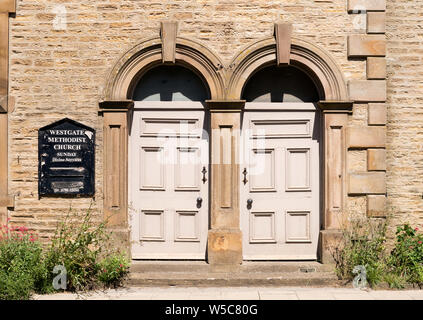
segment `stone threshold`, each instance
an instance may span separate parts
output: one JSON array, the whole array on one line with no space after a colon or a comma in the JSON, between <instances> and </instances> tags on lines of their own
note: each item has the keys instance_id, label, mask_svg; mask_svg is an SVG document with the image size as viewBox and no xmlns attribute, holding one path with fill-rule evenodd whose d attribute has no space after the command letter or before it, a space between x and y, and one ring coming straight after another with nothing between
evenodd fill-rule
<instances>
[{"instance_id":1,"label":"stone threshold","mask_svg":"<svg viewBox=\"0 0 423 320\"><path fill-rule=\"evenodd\" d=\"M210 265L203 261L134 261L130 269L130 275L125 285L132 286L214 286L220 287L225 286L290 286L313 287L322 287L326 286L337 287L342 286L343 282L337 279L333 266L312 261L303 262L270 262L266 261L260 262L252 262L246 261L240 266Z\"/></svg>"}]
</instances>

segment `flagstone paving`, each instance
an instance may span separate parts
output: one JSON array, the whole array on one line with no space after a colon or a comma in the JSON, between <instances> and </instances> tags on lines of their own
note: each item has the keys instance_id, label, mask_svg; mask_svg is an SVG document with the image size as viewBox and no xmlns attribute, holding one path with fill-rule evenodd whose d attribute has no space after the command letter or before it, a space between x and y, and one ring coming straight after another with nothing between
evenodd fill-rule
<instances>
[{"instance_id":1,"label":"flagstone paving","mask_svg":"<svg viewBox=\"0 0 423 320\"><path fill-rule=\"evenodd\" d=\"M46 295L35 295L32 299L39 300L423 300L423 290L378 290L347 288L312 288L278 287L204 287L200 288L194 287L132 287L128 288L111 289L80 294L65 293L61 293Z\"/></svg>"}]
</instances>

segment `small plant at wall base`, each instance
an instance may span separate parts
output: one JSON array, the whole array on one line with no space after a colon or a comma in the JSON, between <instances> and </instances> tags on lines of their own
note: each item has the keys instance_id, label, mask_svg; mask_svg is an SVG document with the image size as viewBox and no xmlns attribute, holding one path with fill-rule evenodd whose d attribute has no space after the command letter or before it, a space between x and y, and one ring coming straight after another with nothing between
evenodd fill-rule
<instances>
[{"instance_id":1,"label":"small plant at wall base","mask_svg":"<svg viewBox=\"0 0 423 320\"><path fill-rule=\"evenodd\" d=\"M42 294L56 292L53 287L53 280L56 275L53 271L55 266L63 265L66 269L67 279L66 290L75 291L94 289L100 286L113 287L120 285L128 273L130 261L124 254L110 248L110 232L106 231L106 222L99 223L93 222L91 208L83 216L75 214L70 210L68 215L59 223L54 237L49 245L43 248L40 242L24 227L17 227L9 228L5 225L0 230L0 300L8 299L29 299L33 293Z\"/></svg>"},{"instance_id":2,"label":"small plant at wall base","mask_svg":"<svg viewBox=\"0 0 423 320\"><path fill-rule=\"evenodd\" d=\"M83 217L76 215L72 216L71 211L59 225L52 241L51 246L47 254L48 265L51 270L56 265L64 265L67 272L67 290L72 291L88 290L96 288L101 284L105 286L116 286L121 284L129 269L129 260L122 254L110 248L110 232L106 230L107 220L100 223L94 223L91 208L89 208ZM119 265L122 265L119 272L114 272L109 278L114 280L107 281L103 281L100 276L104 266L110 264L110 262L119 261Z\"/></svg>"},{"instance_id":3,"label":"small plant at wall base","mask_svg":"<svg viewBox=\"0 0 423 320\"><path fill-rule=\"evenodd\" d=\"M336 265L336 272L339 278L351 281L355 276L353 271L355 266L361 265L365 267L367 279L368 283L373 286L380 282L383 274L383 265L381 261L384 255L386 238L385 239L386 227L386 222L372 223L369 220L358 219L349 221L348 227L343 229L343 236L341 242L336 246L330 249Z\"/></svg>"},{"instance_id":4,"label":"small plant at wall base","mask_svg":"<svg viewBox=\"0 0 423 320\"><path fill-rule=\"evenodd\" d=\"M53 289L48 281L49 277L49 271L44 263L42 246L35 236L24 227L10 227L3 225L0 229L0 300L5 300L28 299L33 292L42 293L49 293Z\"/></svg>"},{"instance_id":5,"label":"small plant at wall base","mask_svg":"<svg viewBox=\"0 0 423 320\"><path fill-rule=\"evenodd\" d=\"M355 266L362 265L366 268L366 275L369 286L374 287L382 283L386 283L392 288L404 288L407 284L422 287L423 283L423 234L418 234L419 228L412 228L409 224L405 224L397 228L394 248L389 251L385 246L387 221L375 221L369 218L365 221L361 220L353 221L343 230L343 238L339 246L330 249L335 262L336 268L336 272L339 278L351 281L355 276L353 272Z\"/></svg>"},{"instance_id":6,"label":"small plant at wall base","mask_svg":"<svg viewBox=\"0 0 423 320\"><path fill-rule=\"evenodd\" d=\"M120 285L122 279L127 275L129 268L129 262L127 258L122 254L118 254L108 257L107 257L99 263L100 269L98 276L99 281L108 287L116 287Z\"/></svg>"},{"instance_id":7,"label":"small plant at wall base","mask_svg":"<svg viewBox=\"0 0 423 320\"><path fill-rule=\"evenodd\" d=\"M419 228L412 228L409 224L405 224L402 226L397 227L395 247L393 249L387 261L388 271L397 277L402 278L407 282L421 286L423 285L423 234L418 234Z\"/></svg>"}]
</instances>

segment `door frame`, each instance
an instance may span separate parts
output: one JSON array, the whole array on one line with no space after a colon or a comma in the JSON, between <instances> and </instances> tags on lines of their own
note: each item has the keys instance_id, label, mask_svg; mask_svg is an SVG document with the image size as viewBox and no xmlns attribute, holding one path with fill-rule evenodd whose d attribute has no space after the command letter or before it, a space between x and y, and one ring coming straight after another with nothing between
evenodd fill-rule
<instances>
[{"instance_id":1,"label":"door frame","mask_svg":"<svg viewBox=\"0 0 423 320\"><path fill-rule=\"evenodd\" d=\"M204 113L203 128L202 134L208 134L207 140L210 140L210 132L208 111L204 108L204 104L200 102L186 101L135 101L132 111L132 115L137 111L152 111L157 112L162 111L165 117L167 112L178 111L201 111ZM204 258L198 254L176 255L172 257L169 257L165 254L147 254L143 257L132 258L135 260L152 260L156 259L161 260L206 260L206 250L204 250ZM129 177L131 172L130 171L137 151L132 149L131 148L130 140L128 140L128 202L129 206L128 211L128 217L130 218L133 213L134 208L131 207L131 199L133 183L132 179ZM206 178L207 176L207 199L203 199L203 206L207 205L207 229L209 229L210 223L210 173L210 143L208 143L207 151L208 160ZM130 136L132 132L132 124L135 118L131 117L130 129L128 135ZM130 223L131 219L129 219L129 229L134 226ZM132 234L131 230L128 237L132 238Z\"/></svg>"},{"instance_id":2,"label":"door frame","mask_svg":"<svg viewBox=\"0 0 423 320\"><path fill-rule=\"evenodd\" d=\"M304 71L311 77L318 87L321 101L317 105L322 112L323 144L323 172L324 188L321 190L324 196L319 244L319 259L323 262L331 262L330 246L342 237L341 224L346 215L347 182L346 159L347 149L346 130L353 103L349 100L347 86L340 69L331 56L311 42L291 36L290 56L289 63L298 67ZM143 40L121 56L112 69L107 79L103 96L104 100L99 103L100 107L99 112L103 119L103 186L104 192L103 211L109 228L114 231L116 246L129 252L128 205L128 139L129 125L134 103L131 99L131 92L141 73L154 65L160 65L163 61L162 41L170 41L156 37ZM210 89L211 100L205 104L210 109L213 127L226 126L236 128L239 124L240 112L244 106L245 101L239 100L243 87L250 77L257 69L275 62L279 38L271 37L256 41L242 49L229 64L223 63L218 56L201 43L177 36L173 39L175 63L191 68L201 76ZM238 264L242 262L242 238L238 225L209 230L208 241L208 261L213 264ZM236 202L232 212L234 218L231 223L239 220L239 209ZM119 139L112 139L110 134L111 128L119 128ZM212 208L211 214L212 220L216 213ZM226 122L230 113L232 123ZM236 172L234 179L239 180Z\"/></svg>"},{"instance_id":3,"label":"door frame","mask_svg":"<svg viewBox=\"0 0 423 320\"><path fill-rule=\"evenodd\" d=\"M319 234L322 221L322 211L324 198L322 190L324 189L323 178L323 144L322 137L324 133L322 129L322 113L317 103L291 102L246 102L243 112L243 115L248 112L254 112L258 113L263 112L274 112L275 114L279 112L293 112L297 113L306 112L314 112L315 115L314 120L314 126L318 131L310 134L317 135L318 145L318 166L319 170L318 185L318 218L317 233ZM318 256L318 250L316 250L316 257L312 257L308 255L300 256L302 257L286 256L287 257L281 255L277 258L273 259L262 257L251 258L248 256L243 256L243 261L249 261L270 260L274 261L293 260L316 260ZM240 216L240 222L243 214L242 209L241 209ZM240 208L245 208L245 204L241 204ZM240 199L242 198L241 195L242 190L240 187ZM243 128L241 130L241 136L242 132ZM243 151L245 155L245 150L243 150Z\"/></svg>"}]
</instances>

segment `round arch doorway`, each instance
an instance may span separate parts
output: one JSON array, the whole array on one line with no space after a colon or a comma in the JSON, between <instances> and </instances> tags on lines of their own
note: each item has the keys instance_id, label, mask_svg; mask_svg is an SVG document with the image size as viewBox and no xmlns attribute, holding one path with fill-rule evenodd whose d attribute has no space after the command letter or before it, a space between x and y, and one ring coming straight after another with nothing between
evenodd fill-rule
<instances>
[{"instance_id":1,"label":"round arch doorway","mask_svg":"<svg viewBox=\"0 0 423 320\"><path fill-rule=\"evenodd\" d=\"M131 227L131 253L133 259L189 259L204 260L206 256L207 232L209 224L208 196L209 192L209 148L208 121L204 108L204 101L210 98L209 89L204 80L193 71L180 65L160 65L149 69L142 74L132 92L134 103L134 109L129 137L128 161L129 171L129 223Z\"/></svg>"},{"instance_id":2,"label":"round arch doorway","mask_svg":"<svg viewBox=\"0 0 423 320\"><path fill-rule=\"evenodd\" d=\"M246 100L242 121L241 137L243 161L240 174L242 181L240 187L240 226L243 236L243 260L316 260L318 251L320 208L320 114L316 105L320 98L318 88L313 81L305 72L294 66L277 67L272 64L256 70L246 82L242 91L242 99Z\"/></svg>"}]
</instances>

